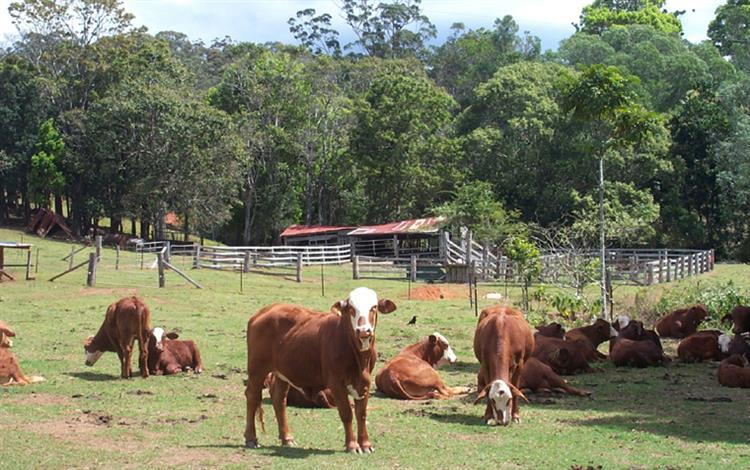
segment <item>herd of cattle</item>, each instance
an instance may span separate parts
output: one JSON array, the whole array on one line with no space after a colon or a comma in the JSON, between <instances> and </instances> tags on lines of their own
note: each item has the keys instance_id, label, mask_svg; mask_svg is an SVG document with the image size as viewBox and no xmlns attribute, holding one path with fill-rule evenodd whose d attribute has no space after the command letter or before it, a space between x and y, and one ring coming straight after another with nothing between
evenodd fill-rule
<instances>
[{"instance_id":1,"label":"herd of cattle","mask_svg":"<svg viewBox=\"0 0 750 470\"><path fill-rule=\"evenodd\" d=\"M589 363L607 359L597 348L609 340L609 359L615 366L644 367L668 363L659 338L680 338L677 354L681 362L721 361L717 373L718 382L723 386L750 388L750 307L738 306L721 320L733 322L732 337L718 330L697 330L708 313L701 304L673 312L660 319L653 330L646 329L642 322L620 315L612 324L600 318L591 325L566 331L559 323L537 326L534 333L521 311L499 305L481 311L474 335L474 353L479 362L476 403L487 402L483 420L487 425L504 425L520 421L519 401L529 392L561 392L585 397L591 393L571 387L560 375L597 371ZM252 315L247 324L246 447L258 447L256 420L264 427L261 405L262 389L269 389L282 446L295 445L286 420L286 405L337 408L344 426L346 450L355 453L373 452L366 425L367 402L370 394L371 376L377 358L375 337L378 315L392 313L397 307L391 300L379 299L373 290L362 287L353 290L346 299L334 303L329 314L290 304L272 304ZM167 375L190 370L199 374L204 368L195 342L178 340L176 332L168 333L162 328L151 328L151 315L147 306L137 297L125 297L109 306L99 331L84 342L86 365L93 365L105 351L117 352L121 365L121 378L132 377L131 362L135 340L139 343L138 361L141 375ZM436 370L442 364L457 362L447 338L436 332L401 351L381 368L375 378L377 390L388 397L411 400L440 399L468 393L469 389L446 387ZM0 385L27 384L45 379L25 376L10 349L15 332L0 320ZM356 415L356 435L352 423Z\"/></svg>"}]
</instances>

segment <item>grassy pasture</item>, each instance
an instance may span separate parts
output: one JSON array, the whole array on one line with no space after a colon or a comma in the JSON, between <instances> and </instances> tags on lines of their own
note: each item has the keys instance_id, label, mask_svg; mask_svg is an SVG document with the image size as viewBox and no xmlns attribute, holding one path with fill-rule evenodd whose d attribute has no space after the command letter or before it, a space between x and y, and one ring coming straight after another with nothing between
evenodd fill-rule
<instances>
[{"instance_id":1,"label":"grassy pasture","mask_svg":"<svg viewBox=\"0 0 750 470\"><path fill-rule=\"evenodd\" d=\"M471 344L475 323L463 287L455 287L445 299L432 301L407 300L407 283L394 281L352 281L349 267L326 267L326 296L321 296L319 267L307 268L301 284L273 276L245 275L243 293L239 292L239 274L201 270L188 272L206 287L198 291L172 273L167 273L167 288L158 290L155 270L141 269L134 255L123 256L120 272L114 270L114 251L106 248L96 288L85 288L85 267L52 283L46 280L68 266L61 258L71 250L68 244L31 238L17 231L0 229L0 241L20 241L21 237L41 248L37 280L0 283L0 317L14 327L18 335L13 348L27 374L44 375L48 382L31 386L0 389L0 460L3 468L140 468L153 464L180 467L275 468L542 468L568 468L572 466L614 468L750 468L750 395L747 390L721 389L715 379L716 364L679 365L644 370L618 369L602 363L603 372L569 377L571 384L594 392L591 398L531 396L532 403L522 405L522 424L491 429L480 422L483 407L471 405L471 397L443 401L403 402L372 396L368 416L369 432L377 453L356 457L343 453L343 432L336 410L289 409L290 426L300 448L279 448L270 401L264 400L267 433L260 435L261 450L244 450L244 330L248 317L263 305L277 301L294 302L325 310L355 286L366 285L396 302L398 311L380 317L377 334L380 363L414 341L436 330L448 337L460 359L457 365L444 367L441 373L449 386L475 386L477 366ZM105 354L93 369L83 365L82 341L99 327L107 305L122 296L135 293L144 298L152 311L154 326L162 325L198 342L207 368L205 374L120 380L116 354ZM737 265L718 265L716 271L700 278L702 284L731 279L745 289L750 269ZM620 286L616 291L620 311L627 311L638 289ZM480 286L480 294L504 289L498 285ZM667 285L651 288L647 294L657 296ZM416 326L405 325L414 314L418 317ZM673 356L676 343L666 343ZM518 295L517 289L510 289L511 299ZM12 271L23 279L21 268Z\"/></svg>"}]
</instances>

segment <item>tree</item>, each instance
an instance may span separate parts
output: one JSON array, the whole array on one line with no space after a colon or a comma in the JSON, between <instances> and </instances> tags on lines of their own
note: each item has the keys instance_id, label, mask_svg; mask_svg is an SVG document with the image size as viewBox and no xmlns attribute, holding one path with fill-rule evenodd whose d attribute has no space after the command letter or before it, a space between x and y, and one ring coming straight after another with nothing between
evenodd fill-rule
<instances>
[{"instance_id":1,"label":"tree","mask_svg":"<svg viewBox=\"0 0 750 470\"><path fill-rule=\"evenodd\" d=\"M580 16L580 25L575 25L577 31L592 34L600 34L615 25L628 25L635 24L648 25L662 32L670 34L682 34L682 25L678 17L682 12L669 13L662 9L667 0L595 0L592 4L584 7Z\"/></svg>"},{"instance_id":2,"label":"tree","mask_svg":"<svg viewBox=\"0 0 750 470\"><path fill-rule=\"evenodd\" d=\"M55 127L52 119L47 119L40 127L38 140L36 147L38 151L31 158L31 167L29 173L29 191L31 199L37 204L43 207L49 207L50 196L55 193L55 209L57 213L62 214L62 192L65 186L65 178L60 169L60 159L65 149L64 141Z\"/></svg>"},{"instance_id":3,"label":"tree","mask_svg":"<svg viewBox=\"0 0 750 470\"><path fill-rule=\"evenodd\" d=\"M331 27L331 15L326 13L315 16L317 10L310 8L296 12L296 18L290 18L287 23L290 25L290 32L294 35L295 39L312 52L316 54L327 54L337 58L341 55L341 47L338 39L339 33Z\"/></svg>"},{"instance_id":4,"label":"tree","mask_svg":"<svg viewBox=\"0 0 750 470\"><path fill-rule=\"evenodd\" d=\"M722 55L730 57L735 66L750 74L750 27L750 0L726 0L725 4L718 7L716 11L716 16L709 25L707 34L717 48L721 51Z\"/></svg>"},{"instance_id":5,"label":"tree","mask_svg":"<svg viewBox=\"0 0 750 470\"><path fill-rule=\"evenodd\" d=\"M357 173L363 183L364 197L368 201L367 218L369 224L423 215L427 208L441 202L443 192L455 187L462 180L456 168L458 148L451 136L452 112L456 101L422 75L385 69L376 77L355 110L357 121L351 135L351 151Z\"/></svg>"},{"instance_id":6,"label":"tree","mask_svg":"<svg viewBox=\"0 0 750 470\"><path fill-rule=\"evenodd\" d=\"M513 265L514 274L522 279L522 290L523 308L526 313L529 309L529 288L534 280L538 278L541 273L541 253L534 243L524 237L516 236L508 240L505 245L505 255L512 261Z\"/></svg>"}]
</instances>

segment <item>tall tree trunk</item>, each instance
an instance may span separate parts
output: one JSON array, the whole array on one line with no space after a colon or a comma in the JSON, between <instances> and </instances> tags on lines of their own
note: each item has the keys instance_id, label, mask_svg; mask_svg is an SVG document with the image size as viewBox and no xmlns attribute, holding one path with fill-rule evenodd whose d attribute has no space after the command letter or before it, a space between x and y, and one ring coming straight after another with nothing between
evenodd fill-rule
<instances>
[{"instance_id":1,"label":"tall tree trunk","mask_svg":"<svg viewBox=\"0 0 750 470\"><path fill-rule=\"evenodd\" d=\"M2 224L5 220L7 212L6 196L5 189L4 185L0 184L0 224Z\"/></svg>"},{"instance_id":2,"label":"tall tree trunk","mask_svg":"<svg viewBox=\"0 0 750 470\"><path fill-rule=\"evenodd\" d=\"M55 195L55 212L62 216L64 212L63 211L63 200L62 195Z\"/></svg>"},{"instance_id":3,"label":"tall tree trunk","mask_svg":"<svg viewBox=\"0 0 750 470\"><path fill-rule=\"evenodd\" d=\"M110 222L111 220L110 229L110 233L120 233L121 231L122 219L118 216L110 215Z\"/></svg>"},{"instance_id":4,"label":"tall tree trunk","mask_svg":"<svg viewBox=\"0 0 750 470\"><path fill-rule=\"evenodd\" d=\"M147 221L143 218L141 218L140 225L140 238L147 240L149 239L149 222Z\"/></svg>"},{"instance_id":5,"label":"tall tree trunk","mask_svg":"<svg viewBox=\"0 0 750 470\"><path fill-rule=\"evenodd\" d=\"M183 216L183 229L184 241L188 242L190 233L189 226L189 217L187 211Z\"/></svg>"},{"instance_id":6,"label":"tall tree trunk","mask_svg":"<svg viewBox=\"0 0 750 470\"><path fill-rule=\"evenodd\" d=\"M131 216L130 221L131 227L130 225L131 231L131 235L134 239L137 235L136 230L136 220L134 216Z\"/></svg>"}]
</instances>

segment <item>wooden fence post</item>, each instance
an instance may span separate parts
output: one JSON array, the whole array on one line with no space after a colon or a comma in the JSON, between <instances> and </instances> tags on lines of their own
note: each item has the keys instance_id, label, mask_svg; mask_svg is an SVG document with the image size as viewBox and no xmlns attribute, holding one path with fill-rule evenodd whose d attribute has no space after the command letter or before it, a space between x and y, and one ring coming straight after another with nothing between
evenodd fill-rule
<instances>
[{"instance_id":1,"label":"wooden fence post","mask_svg":"<svg viewBox=\"0 0 750 470\"><path fill-rule=\"evenodd\" d=\"M486 282L488 278L489 264L489 246L487 242L483 243L482 262L482 280Z\"/></svg>"},{"instance_id":2,"label":"wooden fence post","mask_svg":"<svg viewBox=\"0 0 750 470\"><path fill-rule=\"evenodd\" d=\"M410 264L411 269L410 276L410 281L412 282L416 282L417 278L417 256L415 255L411 255Z\"/></svg>"},{"instance_id":3,"label":"wooden fence post","mask_svg":"<svg viewBox=\"0 0 750 470\"><path fill-rule=\"evenodd\" d=\"M35 267L35 271L34 269L35 274L38 273L39 261L39 254L40 248L37 248L36 252Z\"/></svg>"},{"instance_id":4,"label":"wooden fence post","mask_svg":"<svg viewBox=\"0 0 750 470\"><path fill-rule=\"evenodd\" d=\"M120 253L120 249L119 245L115 245L116 251L115 270L118 270L119 268Z\"/></svg>"},{"instance_id":5,"label":"wooden fence post","mask_svg":"<svg viewBox=\"0 0 750 470\"><path fill-rule=\"evenodd\" d=\"M359 279L359 257L360 256L356 255L353 258L352 266L353 272L353 279L355 280Z\"/></svg>"},{"instance_id":6,"label":"wooden fence post","mask_svg":"<svg viewBox=\"0 0 750 470\"><path fill-rule=\"evenodd\" d=\"M199 269L200 267L200 262L199 262L201 254L201 246L199 243L196 248L194 257L193 266L194 269Z\"/></svg>"},{"instance_id":7,"label":"wooden fence post","mask_svg":"<svg viewBox=\"0 0 750 470\"><path fill-rule=\"evenodd\" d=\"M96 283L96 277L97 257L96 253L90 253L88 264L87 281L87 287L94 287Z\"/></svg>"},{"instance_id":8,"label":"wooden fence post","mask_svg":"<svg viewBox=\"0 0 750 470\"><path fill-rule=\"evenodd\" d=\"M164 250L157 252L158 272L158 278L159 288L165 287L164 263Z\"/></svg>"},{"instance_id":9,"label":"wooden fence post","mask_svg":"<svg viewBox=\"0 0 750 470\"><path fill-rule=\"evenodd\" d=\"M711 272L714 268L715 262L715 250L713 249L710 250L709 266L709 270L711 270Z\"/></svg>"},{"instance_id":10,"label":"wooden fence post","mask_svg":"<svg viewBox=\"0 0 750 470\"><path fill-rule=\"evenodd\" d=\"M30 247L27 251L26 270L26 275L25 279L27 280L31 280L30 274L31 266L31 258L32 254L31 249Z\"/></svg>"},{"instance_id":11,"label":"wooden fence post","mask_svg":"<svg viewBox=\"0 0 750 470\"><path fill-rule=\"evenodd\" d=\"M245 251L244 255L242 272L248 273L249 271L250 257L250 253L249 251Z\"/></svg>"},{"instance_id":12,"label":"wooden fence post","mask_svg":"<svg viewBox=\"0 0 750 470\"><path fill-rule=\"evenodd\" d=\"M471 263L472 257L472 242L473 244L472 235L472 231L467 231L465 242L465 262L468 268Z\"/></svg>"},{"instance_id":13,"label":"wooden fence post","mask_svg":"<svg viewBox=\"0 0 750 470\"><path fill-rule=\"evenodd\" d=\"M296 271L296 280L298 283L302 282L302 262L303 256L301 252L297 252Z\"/></svg>"},{"instance_id":14,"label":"wooden fence post","mask_svg":"<svg viewBox=\"0 0 750 470\"><path fill-rule=\"evenodd\" d=\"M170 263L171 263L171 243L170 241L166 241L166 250L164 256L164 260Z\"/></svg>"}]
</instances>

